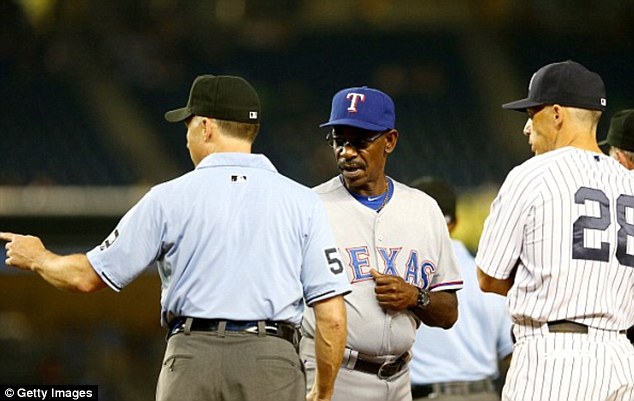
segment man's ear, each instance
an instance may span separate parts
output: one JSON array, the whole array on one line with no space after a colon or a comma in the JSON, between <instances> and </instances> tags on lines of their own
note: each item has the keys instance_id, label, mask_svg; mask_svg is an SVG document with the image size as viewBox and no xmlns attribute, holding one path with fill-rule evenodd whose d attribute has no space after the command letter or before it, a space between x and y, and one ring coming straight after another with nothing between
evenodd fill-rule
<instances>
[{"instance_id":1,"label":"man's ear","mask_svg":"<svg viewBox=\"0 0 634 401\"><path fill-rule=\"evenodd\" d=\"M214 125L215 121L212 119L207 117L203 117L200 122L200 124L202 131L203 139L206 143L207 142L211 139L214 133Z\"/></svg>"},{"instance_id":2,"label":"man's ear","mask_svg":"<svg viewBox=\"0 0 634 401\"><path fill-rule=\"evenodd\" d=\"M565 109L561 106L557 104L554 104L551 109L552 115L551 117L553 121L557 127L560 127L564 119L565 115Z\"/></svg>"},{"instance_id":3,"label":"man's ear","mask_svg":"<svg viewBox=\"0 0 634 401\"><path fill-rule=\"evenodd\" d=\"M396 129L392 129L391 131L386 134L386 141L385 152L389 154L393 152L396 146L398 139L399 134L397 130Z\"/></svg>"}]
</instances>

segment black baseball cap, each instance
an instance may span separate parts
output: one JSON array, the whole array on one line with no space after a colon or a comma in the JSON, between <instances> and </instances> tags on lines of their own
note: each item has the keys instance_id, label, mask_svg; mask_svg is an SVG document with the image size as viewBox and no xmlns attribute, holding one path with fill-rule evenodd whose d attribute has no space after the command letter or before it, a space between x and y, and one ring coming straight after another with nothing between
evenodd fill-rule
<instances>
[{"instance_id":1,"label":"black baseball cap","mask_svg":"<svg viewBox=\"0 0 634 401\"><path fill-rule=\"evenodd\" d=\"M626 109L618 112L611 118L609 127L607 137L604 141L599 142L600 146L608 145L613 146L626 151L634 152L634 109Z\"/></svg>"},{"instance_id":2,"label":"black baseball cap","mask_svg":"<svg viewBox=\"0 0 634 401\"><path fill-rule=\"evenodd\" d=\"M446 181L434 176L425 176L416 179L411 184L411 186L424 192L436 200L445 218L447 223L455 222L456 218L456 194L451 184Z\"/></svg>"},{"instance_id":3,"label":"black baseball cap","mask_svg":"<svg viewBox=\"0 0 634 401\"><path fill-rule=\"evenodd\" d=\"M605 85L601 77L578 63L571 60L549 64L540 68L531 78L529 85L527 98L503 104L501 108L519 111L524 111L528 108L546 105L559 104L563 106L603 111L607 105Z\"/></svg>"},{"instance_id":4,"label":"black baseball cap","mask_svg":"<svg viewBox=\"0 0 634 401\"><path fill-rule=\"evenodd\" d=\"M194 115L214 118L222 120L257 124L260 119L260 103L258 95L252 86L243 78L232 76L201 75L196 78L192 85L188 101L185 107L165 112L165 119L170 122L181 122Z\"/></svg>"}]
</instances>

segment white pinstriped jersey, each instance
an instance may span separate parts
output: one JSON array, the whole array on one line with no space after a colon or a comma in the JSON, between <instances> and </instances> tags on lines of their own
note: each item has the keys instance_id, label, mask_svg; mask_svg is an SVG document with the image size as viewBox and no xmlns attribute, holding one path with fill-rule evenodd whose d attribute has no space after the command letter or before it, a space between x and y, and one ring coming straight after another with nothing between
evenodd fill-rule
<instances>
[{"instance_id":1,"label":"white pinstriped jersey","mask_svg":"<svg viewBox=\"0 0 634 401\"><path fill-rule=\"evenodd\" d=\"M517 271L513 285L508 294L509 309L514 321L532 320L542 322L565 319L607 330L622 330L634 325L634 175L608 156L569 147L565 147L530 159L510 172L493 203L482 234L476 259L478 266L487 274L498 279L507 279L517 265Z\"/></svg>"},{"instance_id":2,"label":"white pinstriped jersey","mask_svg":"<svg viewBox=\"0 0 634 401\"><path fill-rule=\"evenodd\" d=\"M345 298L348 323L347 347L367 355L378 356L400 355L412 348L418 323L413 312L384 311L380 306L374 293L375 285L370 272L371 267L384 274L399 275L408 283L434 291L445 290L456 290L462 288L462 281L443 214L434 199L420 191L394 181L394 192L386 206L378 213L357 201L343 185L338 176L314 189L323 201L335 234L337 245L353 289ZM304 316L303 327L310 337L314 337L314 312L306 308Z\"/></svg>"}]
</instances>

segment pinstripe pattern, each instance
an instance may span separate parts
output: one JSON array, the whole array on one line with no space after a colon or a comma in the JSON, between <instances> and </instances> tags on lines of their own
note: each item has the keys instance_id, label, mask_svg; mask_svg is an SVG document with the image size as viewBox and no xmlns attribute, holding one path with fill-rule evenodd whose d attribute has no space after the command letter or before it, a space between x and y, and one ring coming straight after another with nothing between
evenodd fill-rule
<instances>
[{"instance_id":1,"label":"pinstripe pattern","mask_svg":"<svg viewBox=\"0 0 634 401\"><path fill-rule=\"evenodd\" d=\"M634 266L623 266L616 257L618 225L616 200L620 194L634 194L634 176L611 158L572 148L562 148L530 159L510 173L493 203L483 231L476 260L479 266L490 276L500 279L508 278L515 265L519 263L514 285L508 295L511 315L517 320L547 321L569 319L595 327L613 330L625 329L634 323ZM600 248L602 242L609 244L609 262L572 258L573 246L573 223L581 216L600 216L598 202L587 201L583 204L575 204L575 192L582 187L594 188L603 192L609 200L609 226L606 230L584 229L584 245L588 248ZM634 209L626 208L627 223L634 225ZM627 254L634 254L634 237L628 236Z\"/></svg>"},{"instance_id":2,"label":"pinstripe pattern","mask_svg":"<svg viewBox=\"0 0 634 401\"><path fill-rule=\"evenodd\" d=\"M588 334L560 333L525 337L518 341L514 348L512 365L508 373L502 399L508 401L590 401L611 400L629 401L634 400L634 384L632 384L632 374L634 370L634 349L625 336L613 331L607 332L598 332Z\"/></svg>"},{"instance_id":3,"label":"pinstripe pattern","mask_svg":"<svg viewBox=\"0 0 634 401\"><path fill-rule=\"evenodd\" d=\"M634 262L634 196L634 175L608 156L569 147L564 147L532 158L510 172L492 206L481 237L476 262L485 273L497 279L507 279L517 267L514 283L508 294L508 305L516 327L515 333L518 338L504 392L504 400L559 400L580 401L615 400L634 401L634 349L624 336L616 332L634 325ZM550 333L539 323L566 319L590 326L591 334Z\"/></svg>"}]
</instances>

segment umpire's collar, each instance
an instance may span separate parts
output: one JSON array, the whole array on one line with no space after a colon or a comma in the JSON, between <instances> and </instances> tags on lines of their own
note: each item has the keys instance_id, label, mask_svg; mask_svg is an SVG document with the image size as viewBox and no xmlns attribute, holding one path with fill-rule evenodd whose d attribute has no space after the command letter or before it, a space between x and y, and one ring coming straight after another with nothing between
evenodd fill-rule
<instances>
[{"instance_id":1,"label":"umpire's collar","mask_svg":"<svg viewBox=\"0 0 634 401\"><path fill-rule=\"evenodd\" d=\"M198 165L196 169L206 168L211 167L232 166L248 167L262 169L277 173L277 170L267 157L261 154L224 152L220 153L214 153L205 157Z\"/></svg>"}]
</instances>

